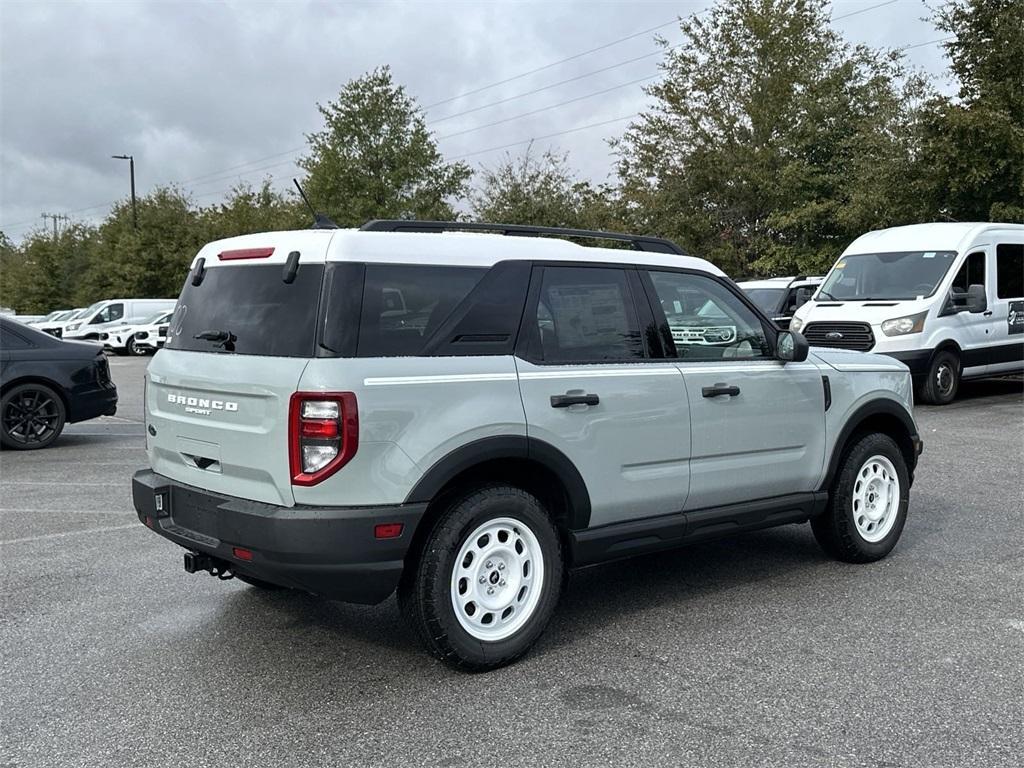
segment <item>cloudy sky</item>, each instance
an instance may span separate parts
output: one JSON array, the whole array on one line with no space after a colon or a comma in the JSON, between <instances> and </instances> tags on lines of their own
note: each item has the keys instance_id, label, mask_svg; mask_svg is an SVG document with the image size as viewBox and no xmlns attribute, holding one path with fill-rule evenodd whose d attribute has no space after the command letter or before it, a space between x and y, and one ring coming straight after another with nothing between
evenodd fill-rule
<instances>
[{"instance_id":1,"label":"cloudy sky","mask_svg":"<svg viewBox=\"0 0 1024 768\"><path fill-rule=\"evenodd\" d=\"M345 81L385 63L421 104L446 156L488 166L535 138L535 148L568 151L572 165L594 181L608 177L612 160L604 139L618 134L646 101L642 89L657 73L656 33L674 43L681 37L674 19L705 9L709 0L662 2L142 2L0 2L0 229L16 240L41 225L43 211L95 222L128 193L128 164L111 158L111 154L134 154L140 196L157 184L178 183L200 204L212 204L241 179L256 182L269 175L283 187L296 172L293 162L303 149L304 134L320 127L315 103L332 99ZM943 78L946 67L940 45L922 45L943 36L924 18L930 14L922 0L836 0L831 8L835 26L850 42L908 49L910 63Z\"/></svg>"}]
</instances>

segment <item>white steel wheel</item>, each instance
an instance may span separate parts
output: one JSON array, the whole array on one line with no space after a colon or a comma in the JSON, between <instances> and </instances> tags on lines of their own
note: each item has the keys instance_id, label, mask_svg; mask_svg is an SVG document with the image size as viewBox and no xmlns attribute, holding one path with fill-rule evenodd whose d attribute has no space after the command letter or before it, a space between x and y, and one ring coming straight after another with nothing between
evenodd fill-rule
<instances>
[{"instance_id":1,"label":"white steel wheel","mask_svg":"<svg viewBox=\"0 0 1024 768\"><path fill-rule=\"evenodd\" d=\"M462 628L474 638L483 641L498 641L510 637L522 628L535 612L543 592L545 575L543 556L537 537L522 521L510 518L496 518L481 525L466 537L452 566L451 585L451 599L455 615Z\"/></svg>"},{"instance_id":2,"label":"white steel wheel","mask_svg":"<svg viewBox=\"0 0 1024 768\"><path fill-rule=\"evenodd\" d=\"M889 458L879 454L871 456L861 467L854 481L852 497L852 508L853 518L858 535L865 541L871 543L879 542L887 536L897 519L900 503L900 481L894 465Z\"/></svg>"}]
</instances>

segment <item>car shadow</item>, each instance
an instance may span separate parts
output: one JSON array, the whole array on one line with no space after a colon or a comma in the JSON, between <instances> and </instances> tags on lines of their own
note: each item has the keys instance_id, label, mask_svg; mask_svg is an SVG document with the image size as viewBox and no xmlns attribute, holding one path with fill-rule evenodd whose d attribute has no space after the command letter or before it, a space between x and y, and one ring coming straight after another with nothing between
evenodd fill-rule
<instances>
[{"instance_id":1,"label":"car shadow","mask_svg":"<svg viewBox=\"0 0 1024 768\"><path fill-rule=\"evenodd\" d=\"M1008 395L1024 395L1024 377L1018 376L970 380L961 382L957 395L956 401L968 401L988 397Z\"/></svg>"},{"instance_id":2,"label":"car shadow","mask_svg":"<svg viewBox=\"0 0 1024 768\"><path fill-rule=\"evenodd\" d=\"M633 614L656 609L683 612L705 602L710 596L763 581L767 589L774 578L827 563L806 526L789 526L590 567L571 573L550 626L531 655L539 658L580 641L580 635L599 632L604 625L617 623ZM288 590L270 591L243 587L226 599L215 617L218 630L235 627L239 636L256 637L261 653L273 656L281 664L344 665L353 653L387 653L395 669L410 664L422 666L426 658L412 632L402 620L394 596L374 607L327 601L311 595Z\"/></svg>"}]
</instances>

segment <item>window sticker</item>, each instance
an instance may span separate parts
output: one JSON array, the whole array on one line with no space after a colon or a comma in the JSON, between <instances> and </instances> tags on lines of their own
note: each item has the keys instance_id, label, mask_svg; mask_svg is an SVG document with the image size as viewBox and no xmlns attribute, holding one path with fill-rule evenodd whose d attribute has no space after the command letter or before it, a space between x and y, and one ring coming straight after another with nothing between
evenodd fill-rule
<instances>
[{"instance_id":1,"label":"window sticker","mask_svg":"<svg viewBox=\"0 0 1024 768\"><path fill-rule=\"evenodd\" d=\"M936 253L934 252L924 252L922 258L929 259L935 258Z\"/></svg>"}]
</instances>

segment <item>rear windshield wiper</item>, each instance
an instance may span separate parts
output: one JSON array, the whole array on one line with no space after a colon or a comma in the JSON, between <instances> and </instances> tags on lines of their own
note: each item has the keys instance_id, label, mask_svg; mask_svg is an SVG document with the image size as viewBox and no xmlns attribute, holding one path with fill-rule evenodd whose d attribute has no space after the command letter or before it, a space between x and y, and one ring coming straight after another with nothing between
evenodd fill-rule
<instances>
[{"instance_id":1,"label":"rear windshield wiper","mask_svg":"<svg viewBox=\"0 0 1024 768\"><path fill-rule=\"evenodd\" d=\"M225 330L217 330L207 330L194 335L193 338L199 340L204 340L214 342L221 342L237 340L233 333Z\"/></svg>"}]
</instances>

